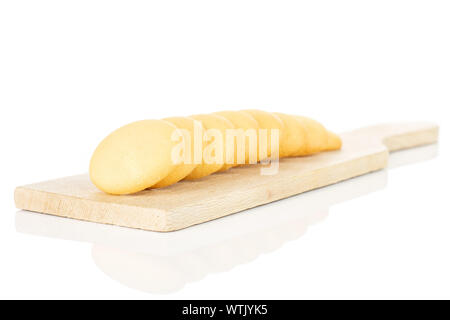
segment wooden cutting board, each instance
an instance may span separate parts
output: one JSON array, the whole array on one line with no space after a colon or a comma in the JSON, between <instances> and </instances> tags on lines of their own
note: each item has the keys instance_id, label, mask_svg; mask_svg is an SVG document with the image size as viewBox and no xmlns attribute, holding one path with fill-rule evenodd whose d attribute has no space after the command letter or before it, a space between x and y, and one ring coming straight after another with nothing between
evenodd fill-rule
<instances>
[{"instance_id":1,"label":"wooden cutting board","mask_svg":"<svg viewBox=\"0 0 450 320\"><path fill-rule=\"evenodd\" d=\"M364 128L342 134L343 148L338 151L320 153L312 156L280 159L278 174L272 175L260 175L260 165L256 165L234 168L222 173L217 173L196 181L183 181L165 188L147 190L131 195L108 195L98 190L90 181L88 175L79 175L18 187L15 191L16 208L76 219L154 231L174 231L222 217L247 209L311 190L387 167L389 152L437 142L438 136L438 126L430 123L404 123L402 124L387 124Z\"/></svg>"}]
</instances>

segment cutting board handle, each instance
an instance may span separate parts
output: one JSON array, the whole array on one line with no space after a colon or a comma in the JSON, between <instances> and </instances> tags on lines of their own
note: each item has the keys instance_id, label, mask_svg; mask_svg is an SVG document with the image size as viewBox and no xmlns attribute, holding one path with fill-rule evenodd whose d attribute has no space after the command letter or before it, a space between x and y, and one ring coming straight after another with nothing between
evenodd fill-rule
<instances>
[{"instance_id":1,"label":"cutting board handle","mask_svg":"<svg viewBox=\"0 0 450 320\"><path fill-rule=\"evenodd\" d=\"M373 126L361 128L351 132L352 136L366 137L368 142L381 143L385 145L390 152L400 150L406 149L437 142L439 133L439 127L436 123L422 122L415 122L411 123L392 123Z\"/></svg>"}]
</instances>

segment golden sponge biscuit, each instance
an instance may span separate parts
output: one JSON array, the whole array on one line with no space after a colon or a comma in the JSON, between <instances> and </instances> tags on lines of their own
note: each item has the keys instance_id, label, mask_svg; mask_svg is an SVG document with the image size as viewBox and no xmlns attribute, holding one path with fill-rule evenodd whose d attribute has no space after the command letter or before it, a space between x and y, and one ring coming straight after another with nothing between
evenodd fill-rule
<instances>
[{"instance_id":1,"label":"golden sponge biscuit","mask_svg":"<svg viewBox=\"0 0 450 320\"><path fill-rule=\"evenodd\" d=\"M215 138L211 137L211 141L205 142L203 150L203 159L202 164L200 164L184 179L189 180L195 180L206 176L218 171L225 166L228 167L225 163L225 155L224 151L226 131L228 129L234 129L233 124L228 120L222 116L209 114L203 114L199 115L194 115L189 117L201 122L205 130L218 130L221 135L221 141L215 141ZM208 163L205 161L205 157L212 156L219 156L214 153L215 146L220 146L222 154L216 163Z\"/></svg>"},{"instance_id":2,"label":"golden sponge biscuit","mask_svg":"<svg viewBox=\"0 0 450 320\"><path fill-rule=\"evenodd\" d=\"M342 141L340 137L334 133L327 130L327 145L325 149L327 151L336 150L341 149L342 145Z\"/></svg>"},{"instance_id":3,"label":"golden sponge biscuit","mask_svg":"<svg viewBox=\"0 0 450 320\"><path fill-rule=\"evenodd\" d=\"M94 152L90 162L90 167L89 171L91 180L100 190L112 194L125 194L134 193L145 189L153 185L165 177L174 169L175 165L172 161L171 156L172 148L176 145L171 136L178 130L176 126L169 122L161 120L144 120L131 123L116 130L106 137L98 146Z\"/></svg>"},{"instance_id":4,"label":"golden sponge biscuit","mask_svg":"<svg viewBox=\"0 0 450 320\"><path fill-rule=\"evenodd\" d=\"M179 155L186 160L179 164L164 178L152 186L152 188L159 188L171 185L181 180L191 173L198 164L194 164L194 153L195 121L194 119L186 117L172 117L162 119L175 125L177 128L186 130L186 135L182 138L185 140L181 142L185 144L185 148L189 148L189 150L181 150L185 152L188 151L190 155L186 154ZM197 125L201 126L201 122L197 120Z\"/></svg>"},{"instance_id":5,"label":"golden sponge biscuit","mask_svg":"<svg viewBox=\"0 0 450 320\"><path fill-rule=\"evenodd\" d=\"M258 123L259 129L263 129L267 130L267 141L262 141L263 140L259 134L258 139L258 153L260 157L260 160L265 160L261 158L261 153L270 158L272 149L271 132L272 129L277 129L279 132L279 139L278 144L283 138L283 133L284 125L281 119L277 115L264 111L252 109L242 110L241 111L252 116ZM266 145L261 145L261 142L262 142Z\"/></svg>"},{"instance_id":6,"label":"golden sponge biscuit","mask_svg":"<svg viewBox=\"0 0 450 320\"><path fill-rule=\"evenodd\" d=\"M242 164L257 163L258 159L258 132L259 126L257 121L249 114L244 112L236 111L222 111L214 113L214 114L222 116L228 120L234 125L235 129L241 129L241 132L236 132L236 135L242 134L242 137L235 136L234 141L234 165ZM238 159L239 152L243 153L244 159ZM240 142L245 149L241 150L238 149ZM248 130L249 135L245 135L247 130Z\"/></svg>"},{"instance_id":7,"label":"golden sponge biscuit","mask_svg":"<svg viewBox=\"0 0 450 320\"><path fill-rule=\"evenodd\" d=\"M291 156L297 156L308 155L316 153L327 149L328 143L328 133L324 126L318 122L312 119L305 117L299 116L295 116L305 128L306 138L306 147L304 151L299 151Z\"/></svg>"},{"instance_id":8,"label":"golden sponge biscuit","mask_svg":"<svg viewBox=\"0 0 450 320\"><path fill-rule=\"evenodd\" d=\"M294 116L281 113L273 113L281 119L284 124L284 133L282 139L280 139L280 157L287 157L300 154L306 152L306 130L303 124Z\"/></svg>"}]
</instances>

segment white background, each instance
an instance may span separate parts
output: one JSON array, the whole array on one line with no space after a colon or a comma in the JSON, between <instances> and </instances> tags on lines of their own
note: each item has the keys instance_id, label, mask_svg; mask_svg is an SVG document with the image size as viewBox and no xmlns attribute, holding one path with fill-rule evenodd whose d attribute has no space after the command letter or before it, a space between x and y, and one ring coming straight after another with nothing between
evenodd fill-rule
<instances>
[{"instance_id":1,"label":"white background","mask_svg":"<svg viewBox=\"0 0 450 320\"><path fill-rule=\"evenodd\" d=\"M2 1L0 5L0 89L1 131L0 298L450 298L450 212L448 203L450 75L450 1L172 1ZM420 120L436 121L442 127L438 158L391 170L386 188L333 206L327 218L296 240L286 242L278 249L225 272L213 273L171 294L148 293L124 286L107 276L93 262L91 244L38 236L17 232L13 192L18 185L86 172L91 153L105 135L121 125L136 120L243 108L256 108L306 115L317 119L336 132L381 122Z\"/></svg>"}]
</instances>

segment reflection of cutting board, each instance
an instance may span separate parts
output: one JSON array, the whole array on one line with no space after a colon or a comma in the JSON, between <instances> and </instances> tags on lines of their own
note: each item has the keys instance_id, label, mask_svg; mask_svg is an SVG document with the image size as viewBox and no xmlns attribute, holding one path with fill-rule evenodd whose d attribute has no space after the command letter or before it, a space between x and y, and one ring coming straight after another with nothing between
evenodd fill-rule
<instances>
[{"instance_id":1,"label":"reflection of cutting board","mask_svg":"<svg viewBox=\"0 0 450 320\"><path fill-rule=\"evenodd\" d=\"M278 173L274 175L260 175L260 165L233 168L224 173L217 173L196 181L184 181L166 188L143 191L132 195L113 196L103 193L92 185L87 175L75 176L19 187L15 191L15 201L18 208L33 211L95 222L156 231L174 231L297 194L387 167L388 152L436 142L438 137L438 126L427 123L411 123L409 124L393 124L370 127L342 134L343 144L342 150L322 153L313 156L281 159Z\"/></svg>"}]
</instances>

